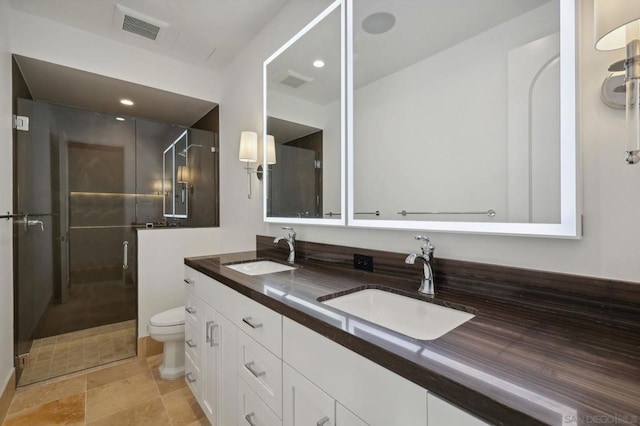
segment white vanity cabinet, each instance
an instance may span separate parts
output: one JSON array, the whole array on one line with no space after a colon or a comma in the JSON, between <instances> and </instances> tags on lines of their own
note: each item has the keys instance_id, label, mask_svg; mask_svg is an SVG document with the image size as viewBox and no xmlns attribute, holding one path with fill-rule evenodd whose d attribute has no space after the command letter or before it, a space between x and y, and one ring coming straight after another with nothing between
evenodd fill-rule
<instances>
[{"instance_id":1,"label":"white vanity cabinet","mask_svg":"<svg viewBox=\"0 0 640 426\"><path fill-rule=\"evenodd\" d=\"M311 425L334 426L447 426L451 425L486 426L484 422L428 392L423 388L292 320L287 318L205 275L186 266L185 279L187 290L185 332L186 370L186 381L213 426L306 426Z\"/></svg>"},{"instance_id":2,"label":"white vanity cabinet","mask_svg":"<svg viewBox=\"0 0 640 426\"><path fill-rule=\"evenodd\" d=\"M189 386L213 426L250 425L282 425L282 316L277 313L207 276L189 267L185 267L185 282L187 290L185 330L198 329L199 333L185 332L192 340L185 348L187 359L187 370L194 372L186 378L188 382L196 378ZM196 348L192 347L198 340Z\"/></svg>"},{"instance_id":3,"label":"white vanity cabinet","mask_svg":"<svg viewBox=\"0 0 640 426\"><path fill-rule=\"evenodd\" d=\"M236 398L237 376L236 371L237 327L200 297L201 289L208 285L211 279L189 268L186 268L185 281L187 287L185 323L186 380L212 426L224 426L235 423L237 396Z\"/></svg>"}]
</instances>

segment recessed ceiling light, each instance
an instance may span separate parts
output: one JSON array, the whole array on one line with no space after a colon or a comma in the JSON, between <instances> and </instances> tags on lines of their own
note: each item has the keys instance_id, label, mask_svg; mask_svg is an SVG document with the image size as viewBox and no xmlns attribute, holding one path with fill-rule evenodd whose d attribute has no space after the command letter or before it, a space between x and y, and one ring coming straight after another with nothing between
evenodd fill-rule
<instances>
[{"instance_id":1,"label":"recessed ceiling light","mask_svg":"<svg viewBox=\"0 0 640 426\"><path fill-rule=\"evenodd\" d=\"M370 15L365 18L362 22L362 27L364 31L370 34L381 34L387 32L393 28L395 24L396 20L395 16L393 14L386 12L378 12Z\"/></svg>"},{"instance_id":2,"label":"recessed ceiling light","mask_svg":"<svg viewBox=\"0 0 640 426\"><path fill-rule=\"evenodd\" d=\"M124 105L130 106L134 105L134 102L128 99L122 99L121 98L120 103Z\"/></svg>"},{"instance_id":3,"label":"recessed ceiling light","mask_svg":"<svg viewBox=\"0 0 640 426\"><path fill-rule=\"evenodd\" d=\"M323 61L324 60L318 59L313 62L313 66L317 68L321 68L325 66L325 62Z\"/></svg>"},{"instance_id":4,"label":"recessed ceiling light","mask_svg":"<svg viewBox=\"0 0 640 426\"><path fill-rule=\"evenodd\" d=\"M125 121L125 118L121 117L116 117L116 120L119 121Z\"/></svg>"}]
</instances>

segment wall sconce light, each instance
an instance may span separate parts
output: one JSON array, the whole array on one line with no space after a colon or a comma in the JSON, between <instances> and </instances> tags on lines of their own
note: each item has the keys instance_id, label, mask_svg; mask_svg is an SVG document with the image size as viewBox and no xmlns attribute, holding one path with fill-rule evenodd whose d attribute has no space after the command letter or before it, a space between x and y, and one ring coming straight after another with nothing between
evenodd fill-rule
<instances>
[{"instance_id":1,"label":"wall sconce light","mask_svg":"<svg viewBox=\"0 0 640 426\"><path fill-rule=\"evenodd\" d=\"M259 180L262 180L264 175L264 169L262 165L258 165L255 171L250 167L248 163L258 162L258 136L256 132L250 131L242 131L241 135L239 157L239 161L247 163L245 167L248 177L248 198L251 198L251 174L255 172ZM265 140L265 148L267 151L267 165L276 164L275 140L272 135L266 135Z\"/></svg>"},{"instance_id":2,"label":"wall sconce light","mask_svg":"<svg viewBox=\"0 0 640 426\"><path fill-rule=\"evenodd\" d=\"M626 117L626 142L625 161L629 164L637 164L640 160L640 107L639 103L640 97L640 2L628 0L595 0L594 7L595 49L605 51L626 48L626 58L613 64L609 68L610 73L625 71L624 85L614 89L615 92L625 91L626 95L625 105Z\"/></svg>"},{"instance_id":3,"label":"wall sconce light","mask_svg":"<svg viewBox=\"0 0 640 426\"><path fill-rule=\"evenodd\" d=\"M181 195L181 201L184 205L186 201L186 192L189 187L189 184L191 180L190 171L189 166L180 165L182 166L178 166L176 178L176 182L182 184Z\"/></svg>"},{"instance_id":4,"label":"wall sconce light","mask_svg":"<svg viewBox=\"0 0 640 426\"><path fill-rule=\"evenodd\" d=\"M258 136L256 132L250 131L242 131L241 134L239 156L239 161L246 163L245 170L247 171L248 181L248 198L251 199L251 174L254 170L247 164L257 162L258 154Z\"/></svg>"}]
</instances>

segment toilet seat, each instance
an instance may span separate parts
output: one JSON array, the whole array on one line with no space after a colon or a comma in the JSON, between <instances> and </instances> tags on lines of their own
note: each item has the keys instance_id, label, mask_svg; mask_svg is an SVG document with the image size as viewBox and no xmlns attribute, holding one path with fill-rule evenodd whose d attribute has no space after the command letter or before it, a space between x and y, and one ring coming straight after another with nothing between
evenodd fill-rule
<instances>
[{"instance_id":1,"label":"toilet seat","mask_svg":"<svg viewBox=\"0 0 640 426\"><path fill-rule=\"evenodd\" d=\"M181 325L184 325L185 321L185 311L183 305L157 314L152 317L149 322L150 325L156 327L169 327Z\"/></svg>"}]
</instances>

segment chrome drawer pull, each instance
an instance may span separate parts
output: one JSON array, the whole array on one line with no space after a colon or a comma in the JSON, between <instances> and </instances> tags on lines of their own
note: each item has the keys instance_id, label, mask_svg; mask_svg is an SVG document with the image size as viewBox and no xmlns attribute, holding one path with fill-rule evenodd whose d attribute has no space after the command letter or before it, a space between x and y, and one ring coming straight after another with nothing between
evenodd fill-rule
<instances>
[{"instance_id":1,"label":"chrome drawer pull","mask_svg":"<svg viewBox=\"0 0 640 426\"><path fill-rule=\"evenodd\" d=\"M196 382L196 378L192 375L194 374L190 372L185 377L188 383L194 383Z\"/></svg>"},{"instance_id":2,"label":"chrome drawer pull","mask_svg":"<svg viewBox=\"0 0 640 426\"><path fill-rule=\"evenodd\" d=\"M211 342L211 337L212 339L211 332L211 325L216 323L213 321L208 321L205 326L206 330L206 342L209 343Z\"/></svg>"},{"instance_id":3,"label":"chrome drawer pull","mask_svg":"<svg viewBox=\"0 0 640 426\"><path fill-rule=\"evenodd\" d=\"M185 278L184 281L187 285L193 286L195 283L193 279L191 279Z\"/></svg>"},{"instance_id":4,"label":"chrome drawer pull","mask_svg":"<svg viewBox=\"0 0 640 426\"><path fill-rule=\"evenodd\" d=\"M254 362L252 361L248 363L245 363L244 365L256 378L266 375L266 372L264 371L258 371L254 369Z\"/></svg>"},{"instance_id":5,"label":"chrome drawer pull","mask_svg":"<svg viewBox=\"0 0 640 426\"><path fill-rule=\"evenodd\" d=\"M194 314L196 313L196 309L192 307L186 307L185 309L188 313L193 315Z\"/></svg>"},{"instance_id":6,"label":"chrome drawer pull","mask_svg":"<svg viewBox=\"0 0 640 426\"><path fill-rule=\"evenodd\" d=\"M253 321L252 317L246 317L242 319L242 321L250 326L254 329L256 329L262 327L263 325L262 323L258 323Z\"/></svg>"},{"instance_id":7,"label":"chrome drawer pull","mask_svg":"<svg viewBox=\"0 0 640 426\"><path fill-rule=\"evenodd\" d=\"M257 426L253 419L255 418L255 414L256 413L252 412L246 415L245 416L246 421L252 426Z\"/></svg>"},{"instance_id":8,"label":"chrome drawer pull","mask_svg":"<svg viewBox=\"0 0 640 426\"><path fill-rule=\"evenodd\" d=\"M323 426L328 423L330 422L330 421L329 417L325 416L317 422L317 426Z\"/></svg>"},{"instance_id":9,"label":"chrome drawer pull","mask_svg":"<svg viewBox=\"0 0 640 426\"><path fill-rule=\"evenodd\" d=\"M196 348L197 346L193 339L187 339L185 343L191 348Z\"/></svg>"},{"instance_id":10,"label":"chrome drawer pull","mask_svg":"<svg viewBox=\"0 0 640 426\"><path fill-rule=\"evenodd\" d=\"M219 342L216 342L214 339L214 330L220 326L212 321L211 323L212 323L210 327L210 347L215 347L219 345Z\"/></svg>"}]
</instances>

